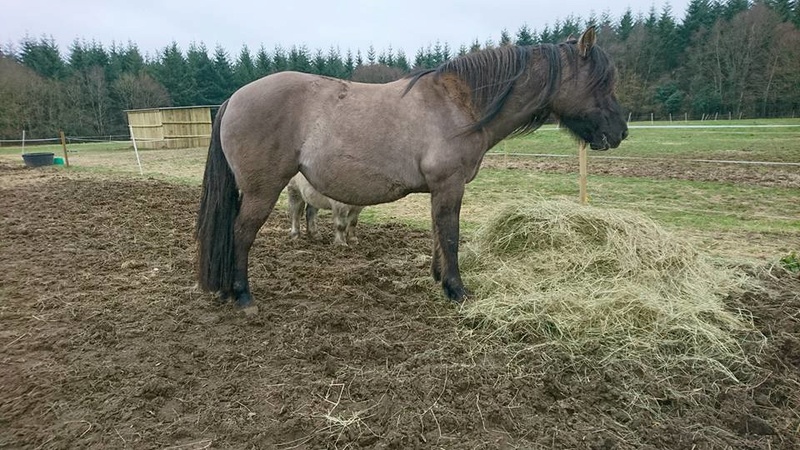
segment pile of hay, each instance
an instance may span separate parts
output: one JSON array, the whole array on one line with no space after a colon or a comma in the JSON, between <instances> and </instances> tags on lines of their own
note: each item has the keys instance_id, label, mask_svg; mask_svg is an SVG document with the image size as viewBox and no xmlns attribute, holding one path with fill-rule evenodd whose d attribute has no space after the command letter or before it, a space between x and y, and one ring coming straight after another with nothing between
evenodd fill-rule
<instances>
[{"instance_id":1,"label":"pile of hay","mask_svg":"<svg viewBox=\"0 0 800 450\"><path fill-rule=\"evenodd\" d=\"M646 217L626 211L596 208L563 201L550 201L530 205L508 207L478 231L462 253L462 272L474 295L461 311L468 321L490 329L506 341L560 346L577 355L590 355L602 364L617 361L645 361L656 369L671 370L676 363L707 364L728 373L731 364L746 363L740 344L742 336L752 333L752 324L746 312L727 310L723 302L725 296L744 287L747 279L744 275L718 264Z\"/></svg>"}]
</instances>

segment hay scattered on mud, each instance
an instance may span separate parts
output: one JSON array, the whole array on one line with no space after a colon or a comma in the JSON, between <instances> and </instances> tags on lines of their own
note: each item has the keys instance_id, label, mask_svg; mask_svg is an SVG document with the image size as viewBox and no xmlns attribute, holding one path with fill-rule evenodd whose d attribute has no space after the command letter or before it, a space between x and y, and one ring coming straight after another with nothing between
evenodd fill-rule
<instances>
[{"instance_id":1,"label":"hay scattered on mud","mask_svg":"<svg viewBox=\"0 0 800 450\"><path fill-rule=\"evenodd\" d=\"M659 371L674 370L677 366L708 367L734 378L731 368L748 363L741 347L743 336L752 336L752 324L747 312L727 310L723 301L725 296L745 287L748 282L744 275L721 265L647 218L627 211L603 209L562 201L551 201L530 205L508 207L480 229L466 246L462 261L466 282L474 291L474 299L464 306L463 314L470 323L489 328L507 341L559 346L576 355L590 356L598 364L614 364L625 361Z\"/></svg>"}]
</instances>

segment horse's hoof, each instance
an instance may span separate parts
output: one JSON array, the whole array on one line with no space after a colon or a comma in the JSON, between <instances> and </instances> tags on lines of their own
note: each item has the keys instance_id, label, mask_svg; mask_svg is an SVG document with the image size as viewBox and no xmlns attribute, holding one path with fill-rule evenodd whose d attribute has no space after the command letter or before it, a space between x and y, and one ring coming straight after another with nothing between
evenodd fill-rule
<instances>
[{"instance_id":1,"label":"horse's hoof","mask_svg":"<svg viewBox=\"0 0 800 450\"><path fill-rule=\"evenodd\" d=\"M451 286L443 285L443 287L445 294L449 300L455 303L460 304L468 300L471 295L469 291L462 286Z\"/></svg>"},{"instance_id":2,"label":"horse's hoof","mask_svg":"<svg viewBox=\"0 0 800 450\"><path fill-rule=\"evenodd\" d=\"M246 317L253 317L257 315L259 310L258 306L256 305L252 305L242 308L240 308L240 312Z\"/></svg>"},{"instance_id":3,"label":"horse's hoof","mask_svg":"<svg viewBox=\"0 0 800 450\"><path fill-rule=\"evenodd\" d=\"M229 292L223 292L221 291L216 293L215 299L217 304L222 305L226 304L232 297L232 294Z\"/></svg>"},{"instance_id":4,"label":"horse's hoof","mask_svg":"<svg viewBox=\"0 0 800 450\"><path fill-rule=\"evenodd\" d=\"M253 302L251 295L248 293L244 292L239 294L236 298L236 302L235 303L236 307L243 310L251 306Z\"/></svg>"}]
</instances>

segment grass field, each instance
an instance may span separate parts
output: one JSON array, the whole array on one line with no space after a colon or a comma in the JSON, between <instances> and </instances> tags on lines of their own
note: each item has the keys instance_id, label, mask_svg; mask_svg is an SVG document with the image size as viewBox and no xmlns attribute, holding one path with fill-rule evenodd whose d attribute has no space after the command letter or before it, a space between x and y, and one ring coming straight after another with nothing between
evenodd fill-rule
<instances>
[{"instance_id":1,"label":"grass field","mask_svg":"<svg viewBox=\"0 0 800 450\"><path fill-rule=\"evenodd\" d=\"M800 177L800 165L800 119L700 122L678 122L653 126L649 123L631 124L630 137L619 148L609 152L590 152L589 169L590 202L594 205L635 210L646 214L665 226L689 237L722 256L754 260L771 260L792 252L800 252L800 205L797 182ZM576 145L572 137L552 126L547 126L530 135L508 139L494 148L487 157L487 161L529 158L525 156L502 156L506 154L559 155L540 160L557 160L564 164L574 164L574 173L534 170L509 170L500 163L484 168L467 188L462 211L463 228L467 235L504 204L556 198L577 199L577 170ZM676 170L691 170L693 160L728 160L788 163L789 176L794 178L784 185L768 186L732 180L705 181L597 174L592 173L593 162L607 157L632 159L613 160L608 164L647 165L648 159L677 161L689 164ZM71 170L114 176L138 176L139 169L130 142L69 144ZM181 150L148 150L139 152L145 176L183 184L198 185L201 181L207 149L185 149ZM366 208L361 219L367 222L398 221L428 229L430 222L428 195L417 194L390 204ZM19 147L0 148L0 160L21 163ZM61 156L61 145L28 147L27 151L52 151ZM753 165L744 169L750 172L769 172L775 166ZM723 125L716 128L693 128L708 125Z\"/></svg>"},{"instance_id":2,"label":"grass field","mask_svg":"<svg viewBox=\"0 0 800 450\"><path fill-rule=\"evenodd\" d=\"M800 162L800 119L781 119L753 121L686 122L662 123L658 124L640 123L631 124L630 135L620 148L614 150L606 155L616 157L701 159L755 161ZM570 135L559 131L555 126L544 126L532 135L506 140L493 149L493 153L532 153L574 155L576 146Z\"/></svg>"}]
</instances>

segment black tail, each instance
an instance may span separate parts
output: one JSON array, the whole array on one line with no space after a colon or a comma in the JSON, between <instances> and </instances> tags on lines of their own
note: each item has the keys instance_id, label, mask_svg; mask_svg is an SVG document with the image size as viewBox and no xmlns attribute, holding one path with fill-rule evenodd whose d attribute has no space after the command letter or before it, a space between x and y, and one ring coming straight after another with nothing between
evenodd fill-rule
<instances>
[{"instance_id":1,"label":"black tail","mask_svg":"<svg viewBox=\"0 0 800 450\"><path fill-rule=\"evenodd\" d=\"M234 235L234 223L239 211L240 205L239 191L233 174L223 153L220 137L220 126L227 104L227 100L220 108L214 121L203 181L201 198L196 225L195 236L198 247L197 261L198 279L201 288L210 292L221 292L226 295L232 292L235 268Z\"/></svg>"}]
</instances>

